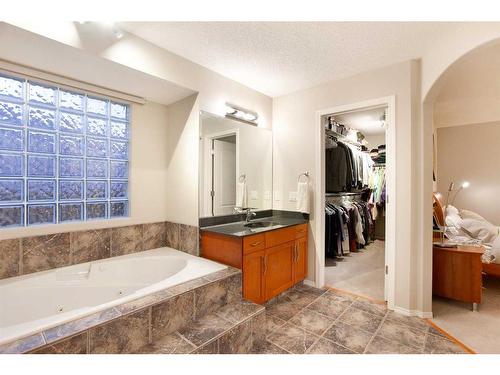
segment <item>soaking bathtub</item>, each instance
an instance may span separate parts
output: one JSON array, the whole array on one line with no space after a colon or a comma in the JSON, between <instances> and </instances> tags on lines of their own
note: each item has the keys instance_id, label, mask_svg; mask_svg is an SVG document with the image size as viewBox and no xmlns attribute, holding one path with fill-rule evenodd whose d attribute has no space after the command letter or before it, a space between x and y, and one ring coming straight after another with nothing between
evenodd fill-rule
<instances>
[{"instance_id":1,"label":"soaking bathtub","mask_svg":"<svg viewBox=\"0 0 500 375\"><path fill-rule=\"evenodd\" d=\"M0 345L5 343L114 306L125 303L160 290L228 268L226 266L170 248L165 247L128 255L115 257L2 280L0 282Z\"/></svg>"}]
</instances>

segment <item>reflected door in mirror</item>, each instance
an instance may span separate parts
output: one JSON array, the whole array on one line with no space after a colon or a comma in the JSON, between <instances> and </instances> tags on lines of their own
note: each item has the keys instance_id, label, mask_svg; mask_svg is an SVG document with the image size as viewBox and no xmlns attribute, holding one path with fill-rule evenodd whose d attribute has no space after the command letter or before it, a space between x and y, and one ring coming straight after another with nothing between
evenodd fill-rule
<instances>
[{"instance_id":1,"label":"reflected door in mirror","mask_svg":"<svg viewBox=\"0 0 500 375\"><path fill-rule=\"evenodd\" d=\"M213 207L213 215L224 215L233 213L236 199L236 144L230 140L235 136L218 139L213 139L213 153L212 157L213 163L213 197L212 201Z\"/></svg>"}]
</instances>

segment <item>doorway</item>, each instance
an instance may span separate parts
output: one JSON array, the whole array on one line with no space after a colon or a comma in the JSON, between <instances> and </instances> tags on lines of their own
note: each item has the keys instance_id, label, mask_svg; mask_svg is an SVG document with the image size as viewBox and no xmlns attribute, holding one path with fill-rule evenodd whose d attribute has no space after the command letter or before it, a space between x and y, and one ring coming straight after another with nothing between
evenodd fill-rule
<instances>
[{"instance_id":1,"label":"doorway","mask_svg":"<svg viewBox=\"0 0 500 375\"><path fill-rule=\"evenodd\" d=\"M394 281L395 233L394 225L395 205L389 198L395 187L394 139L394 97L382 98L328 109L318 112L317 120L320 126L318 139L320 153L317 164L318 178L316 185L317 194L315 204L318 219L316 263L319 271L316 275L316 285L336 288L375 299L387 301L389 308L393 308ZM328 141L333 137L334 148L337 144L354 152L351 156L358 157L362 166L363 161L370 164L364 166L362 171L357 170L355 181L350 187L332 187L331 183L327 186L328 173L338 176L338 172L326 170L333 165L327 158ZM337 230L338 237L327 237L331 232L332 222L328 222L327 209L330 204L341 211L335 213L344 215L345 220L338 222L345 224ZM350 228L345 225L350 219L358 224L358 237L356 237L356 227ZM378 181L374 184L373 177Z\"/></svg>"},{"instance_id":2,"label":"doorway","mask_svg":"<svg viewBox=\"0 0 500 375\"><path fill-rule=\"evenodd\" d=\"M203 151L205 154L203 166L203 209L205 216L214 216L227 215L233 213L236 205L236 183L239 169L238 160L239 149L238 147L239 135L237 129L227 131L209 134L203 137Z\"/></svg>"},{"instance_id":3,"label":"doorway","mask_svg":"<svg viewBox=\"0 0 500 375\"><path fill-rule=\"evenodd\" d=\"M211 196L212 216L223 215L232 213L236 204L236 135L231 135L212 139L212 166L211 170L212 180L212 192Z\"/></svg>"}]
</instances>

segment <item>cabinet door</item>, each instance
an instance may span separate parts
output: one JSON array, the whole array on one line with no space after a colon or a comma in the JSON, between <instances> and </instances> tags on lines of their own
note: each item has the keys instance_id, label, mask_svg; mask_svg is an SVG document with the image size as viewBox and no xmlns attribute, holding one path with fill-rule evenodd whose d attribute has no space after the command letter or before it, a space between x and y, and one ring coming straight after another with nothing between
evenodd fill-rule
<instances>
[{"instance_id":1,"label":"cabinet door","mask_svg":"<svg viewBox=\"0 0 500 375\"><path fill-rule=\"evenodd\" d=\"M281 245L266 249L266 254L264 263L266 300L268 300L281 293L292 286L294 282L293 277L294 272L293 261L295 242L293 241Z\"/></svg>"},{"instance_id":2,"label":"cabinet door","mask_svg":"<svg viewBox=\"0 0 500 375\"><path fill-rule=\"evenodd\" d=\"M295 256L294 269L295 267L294 283L300 282L306 278L308 269L307 256L308 243L307 236L296 240L295 243L296 248L295 251Z\"/></svg>"},{"instance_id":3,"label":"cabinet door","mask_svg":"<svg viewBox=\"0 0 500 375\"><path fill-rule=\"evenodd\" d=\"M244 256L243 259L243 298L257 303L261 303L265 302L265 290L264 269L265 251L261 250Z\"/></svg>"}]
</instances>

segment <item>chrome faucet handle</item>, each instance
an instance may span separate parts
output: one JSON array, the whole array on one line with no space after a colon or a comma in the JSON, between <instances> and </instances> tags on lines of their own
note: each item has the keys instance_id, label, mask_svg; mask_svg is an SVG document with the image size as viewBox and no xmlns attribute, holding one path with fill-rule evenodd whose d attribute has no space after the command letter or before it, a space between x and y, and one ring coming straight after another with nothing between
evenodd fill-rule
<instances>
[{"instance_id":1,"label":"chrome faucet handle","mask_svg":"<svg viewBox=\"0 0 500 375\"><path fill-rule=\"evenodd\" d=\"M252 211L251 212L251 208L247 208L246 211L246 221L249 222L252 218L256 216L256 213Z\"/></svg>"}]
</instances>

